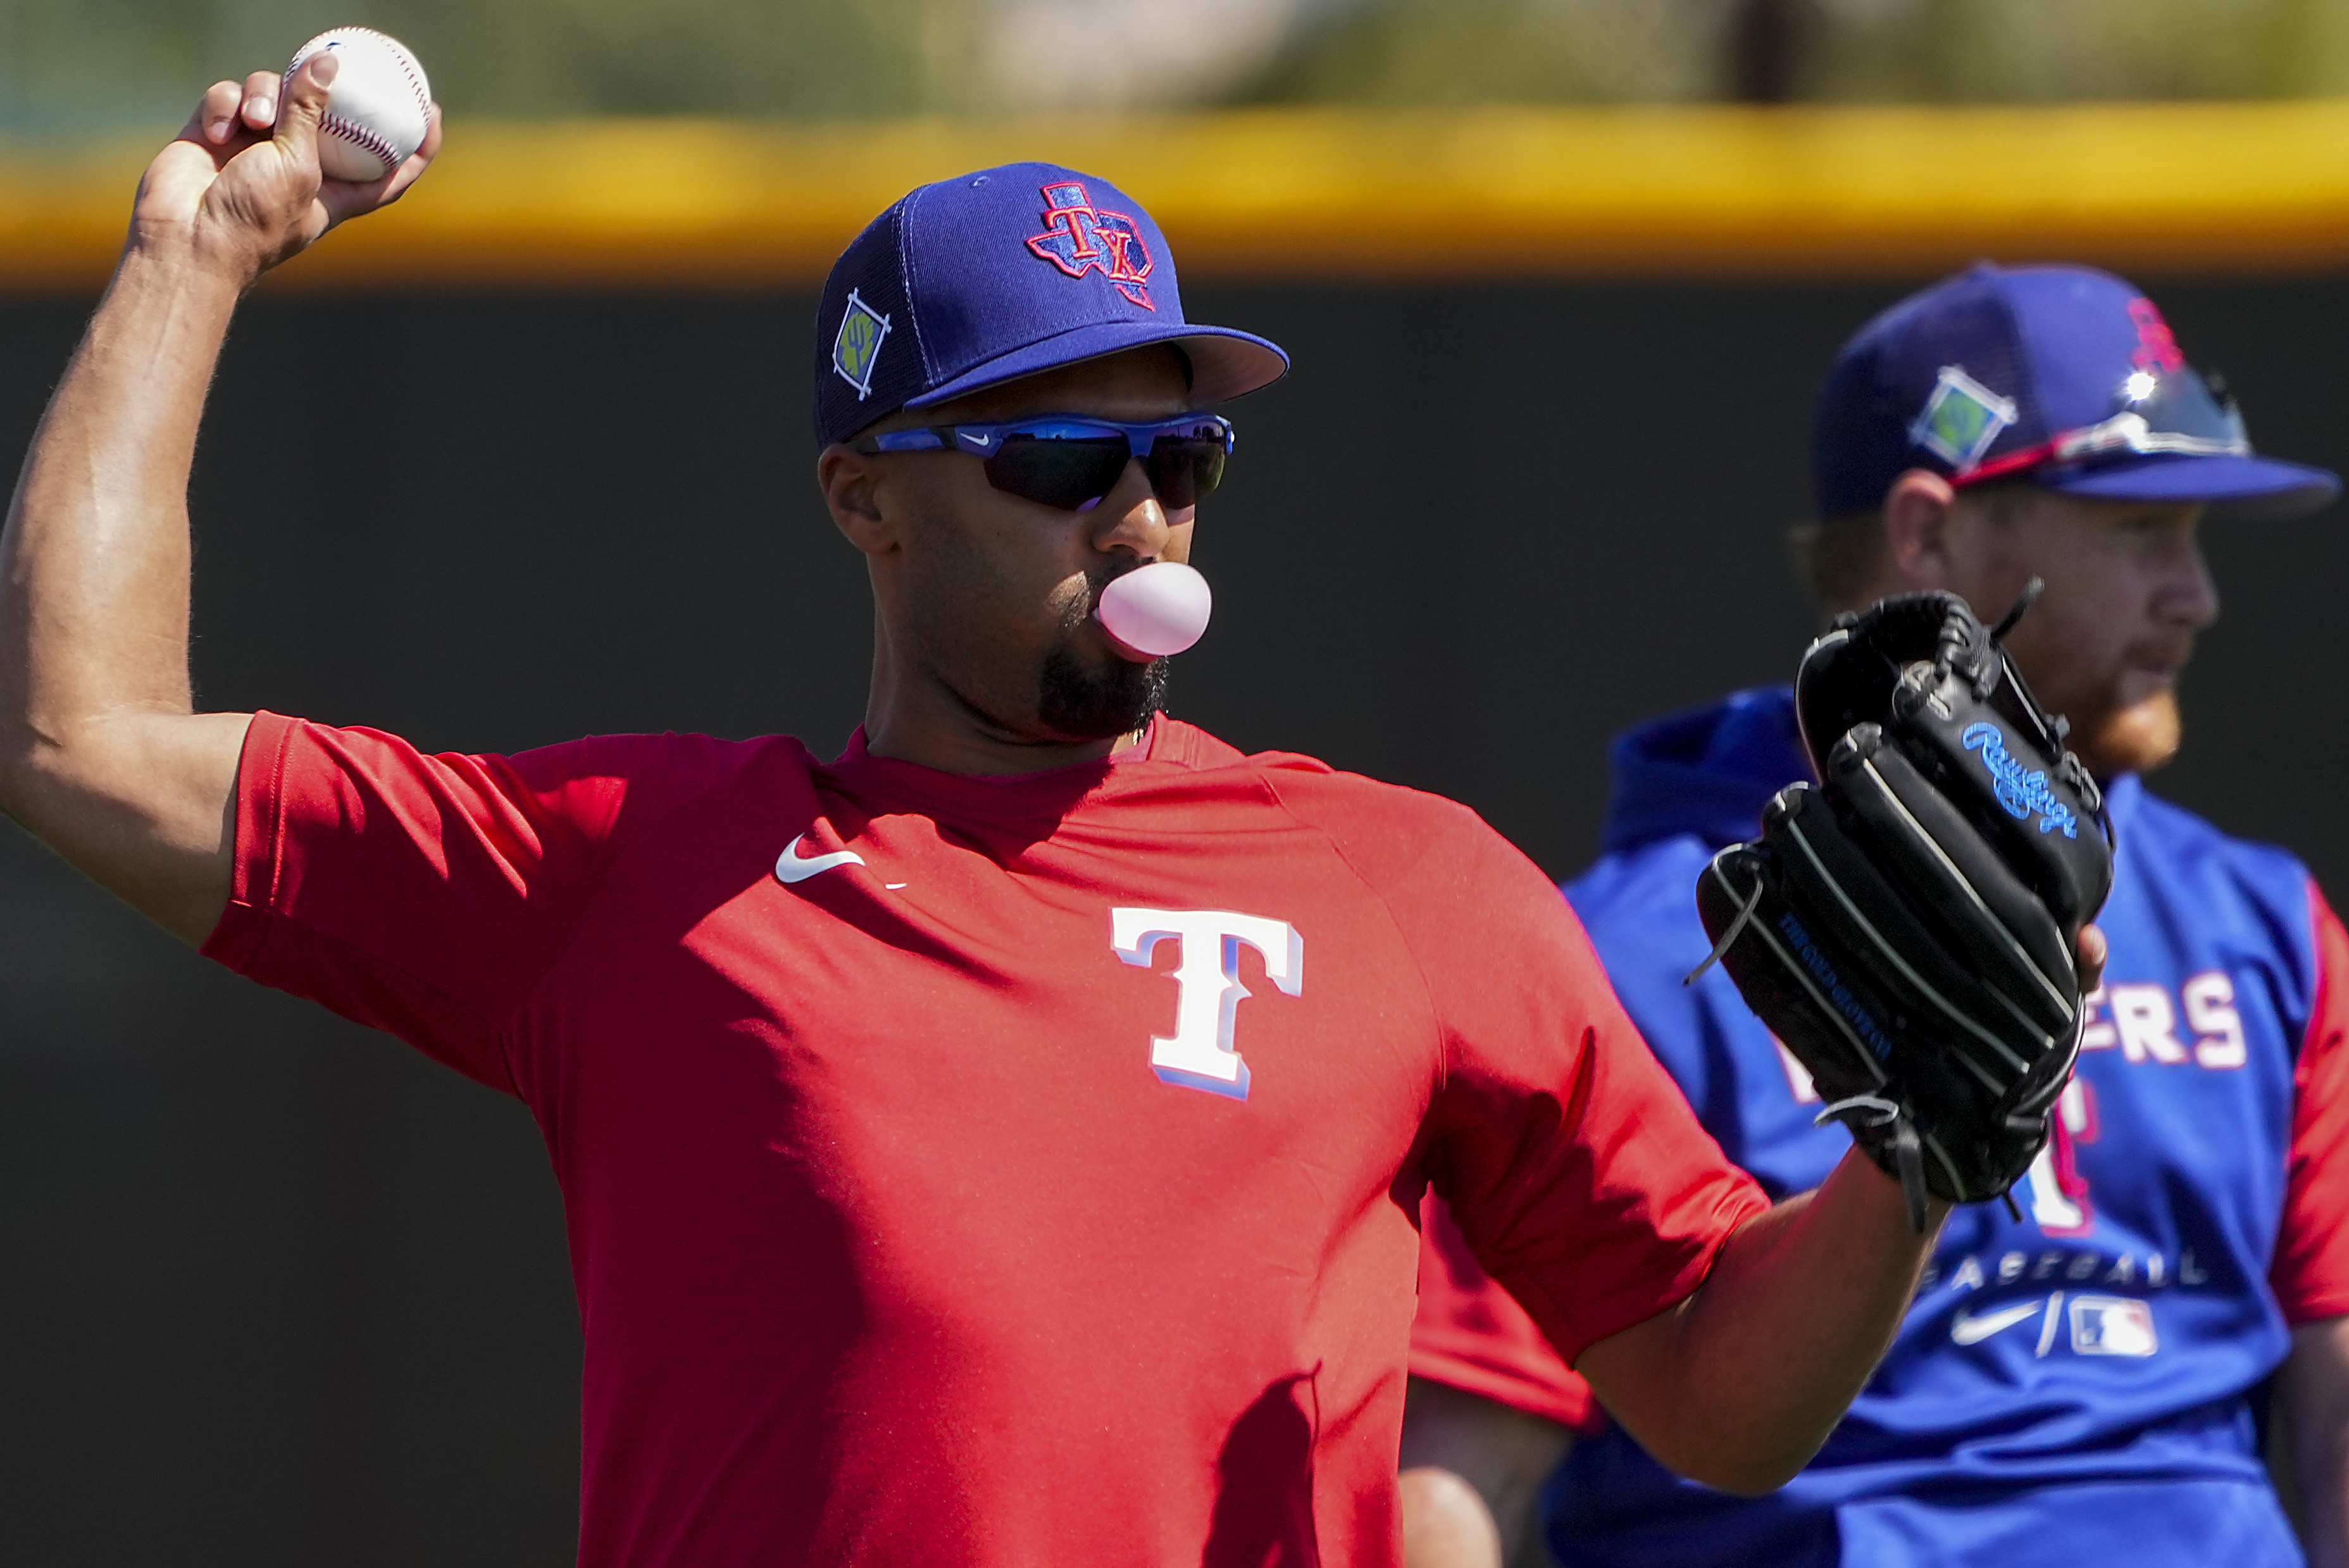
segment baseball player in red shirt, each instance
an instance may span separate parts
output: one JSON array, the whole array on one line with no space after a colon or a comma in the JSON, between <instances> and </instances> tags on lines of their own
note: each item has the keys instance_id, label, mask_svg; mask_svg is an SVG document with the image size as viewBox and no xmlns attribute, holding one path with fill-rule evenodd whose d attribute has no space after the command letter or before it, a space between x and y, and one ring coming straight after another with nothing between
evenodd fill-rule
<instances>
[{"instance_id":1,"label":"baseball player in red shirt","mask_svg":"<svg viewBox=\"0 0 2349 1568\"><path fill-rule=\"evenodd\" d=\"M1571 915L1544 877L1462 807L1277 753L1248 758L1158 711L1160 627L1092 614L1121 577L1189 555L1198 500L1220 479L1229 429L1205 407L1271 381L1286 361L1259 338L1185 323L1165 242L1140 208L1099 179L1021 164L922 187L889 209L840 259L817 323L818 479L840 531L869 562L877 631L866 723L830 763L785 738L605 737L510 757L428 755L389 734L192 708L187 669L189 463L210 372L238 296L264 271L411 184L439 141L382 182L321 184L314 143L331 54L285 88L270 74L217 85L145 176L123 261L48 411L14 499L0 570L0 805L107 887L225 965L390 1032L533 1110L561 1180L585 1336L583 1563L1385 1563L1398 1556L1394 1476L1423 1190L1441 1191L1476 1253L1656 1455L1719 1488L1766 1491L1797 1470L1848 1403L1894 1330L1924 1253L1896 1185L1862 1157L1775 1210L1722 1157L1625 1020Z\"/></svg>"}]
</instances>

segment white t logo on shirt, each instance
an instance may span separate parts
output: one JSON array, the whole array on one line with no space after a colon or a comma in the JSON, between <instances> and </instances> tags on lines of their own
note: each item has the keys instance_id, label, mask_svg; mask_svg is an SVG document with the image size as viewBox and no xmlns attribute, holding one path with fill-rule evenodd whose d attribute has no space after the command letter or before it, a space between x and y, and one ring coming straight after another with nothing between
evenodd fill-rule
<instances>
[{"instance_id":1,"label":"white t logo on shirt","mask_svg":"<svg viewBox=\"0 0 2349 1568\"><path fill-rule=\"evenodd\" d=\"M1286 995L1301 994L1302 941L1298 933L1284 922L1225 912L1113 908L1112 945L1123 963L1147 968L1157 943L1170 938L1179 944L1174 977L1178 989L1175 1028L1172 1037L1153 1037L1151 1066L1160 1081L1246 1099L1250 1071L1233 1046L1237 1006L1249 993L1237 978L1238 949L1244 944L1262 955L1268 978Z\"/></svg>"}]
</instances>

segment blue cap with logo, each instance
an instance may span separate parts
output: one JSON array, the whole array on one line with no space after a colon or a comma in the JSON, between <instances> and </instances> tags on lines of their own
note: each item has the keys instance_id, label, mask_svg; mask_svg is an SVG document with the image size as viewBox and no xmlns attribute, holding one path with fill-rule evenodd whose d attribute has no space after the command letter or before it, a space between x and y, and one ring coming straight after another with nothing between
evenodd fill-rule
<instances>
[{"instance_id":1,"label":"blue cap with logo","mask_svg":"<svg viewBox=\"0 0 2349 1568\"><path fill-rule=\"evenodd\" d=\"M819 443L841 441L900 408L930 407L1004 381L1151 344L1174 345L1189 360L1194 404L1204 407L1260 388L1287 372L1286 354L1263 337L1185 321L1172 255L1157 227L1143 209L1105 181L1052 164L1020 162L918 187L878 216L834 263L817 321L813 421Z\"/></svg>"},{"instance_id":2,"label":"blue cap with logo","mask_svg":"<svg viewBox=\"0 0 2349 1568\"><path fill-rule=\"evenodd\" d=\"M1813 428L1813 482L1819 516L1830 518L1875 511L1899 473L1917 467L1946 475L1958 488L2011 478L2076 496L2140 503L2206 502L2230 512L2290 517L2318 510L2340 491L2340 480L2329 470L2256 456L2231 397L2189 365L2157 307L2135 287L2104 272L2075 266L1998 267L1985 263L1905 299L1869 322L1842 350L1818 397Z\"/></svg>"}]
</instances>

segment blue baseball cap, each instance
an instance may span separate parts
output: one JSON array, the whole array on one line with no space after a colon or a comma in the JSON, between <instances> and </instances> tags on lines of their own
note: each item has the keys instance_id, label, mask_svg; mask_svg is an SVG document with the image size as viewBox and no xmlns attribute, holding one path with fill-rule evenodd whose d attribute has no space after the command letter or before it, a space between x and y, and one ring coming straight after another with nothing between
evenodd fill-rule
<instances>
[{"instance_id":1,"label":"blue baseball cap","mask_svg":"<svg viewBox=\"0 0 2349 1568\"><path fill-rule=\"evenodd\" d=\"M1194 403L1205 407L1255 390L1285 375L1289 361L1278 346L1250 334L1185 321L1172 253L1147 211L1107 181L1056 165L1019 162L919 187L888 208L847 248L831 271L817 321L813 423L819 443L841 441L899 409L925 407L1022 377L1155 343L1176 346L1189 360Z\"/></svg>"},{"instance_id":2,"label":"blue baseball cap","mask_svg":"<svg viewBox=\"0 0 2349 1568\"><path fill-rule=\"evenodd\" d=\"M1815 500L1823 518L1876 511L1899 473L1916 467L1946 475L1960 488L2009 477L2081 497L2142 502L2205 502L2233 515L2300 516L2326 505L2342 488L2333 472L2255 455L2230 396L2189 366L2157 307L2134 286L2104 272L2075 266L2001 267L1984 263L1907 298L1870 321L1842 350L1816 403L1812 457Z\"/></svg>"}]
</instances>

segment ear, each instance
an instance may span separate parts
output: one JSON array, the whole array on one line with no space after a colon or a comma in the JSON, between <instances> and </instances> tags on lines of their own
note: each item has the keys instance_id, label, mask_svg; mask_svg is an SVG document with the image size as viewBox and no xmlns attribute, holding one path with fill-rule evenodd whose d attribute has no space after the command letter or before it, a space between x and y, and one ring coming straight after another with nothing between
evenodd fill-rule
<instances>
[{"instance_id":1,"label":"ear","mask_svg":"<svg viewBox=\"0 0 2349 1568\"><path fill-rule=\"evenodd\" d=\"M854 546L870 556L888 553L898 546L896 530L880 504L880 474L869 458L838 442L827 446L819 456L816 477L837 530Z\"/></svg>"},{"instance_id":2,"label":"ear","mask_svg":"<svg viewBox=\"0 0 2349 1568\"><path fill-rule=\"evenodd\" d=\"M1947 479L1928 469L1911 469L1901 473L1887 492L1882 511L1888 562L1905 591L1947 588L1952 575L1951 534L1956 511L1956 492Z\"/></svg>"}]
</instances>

